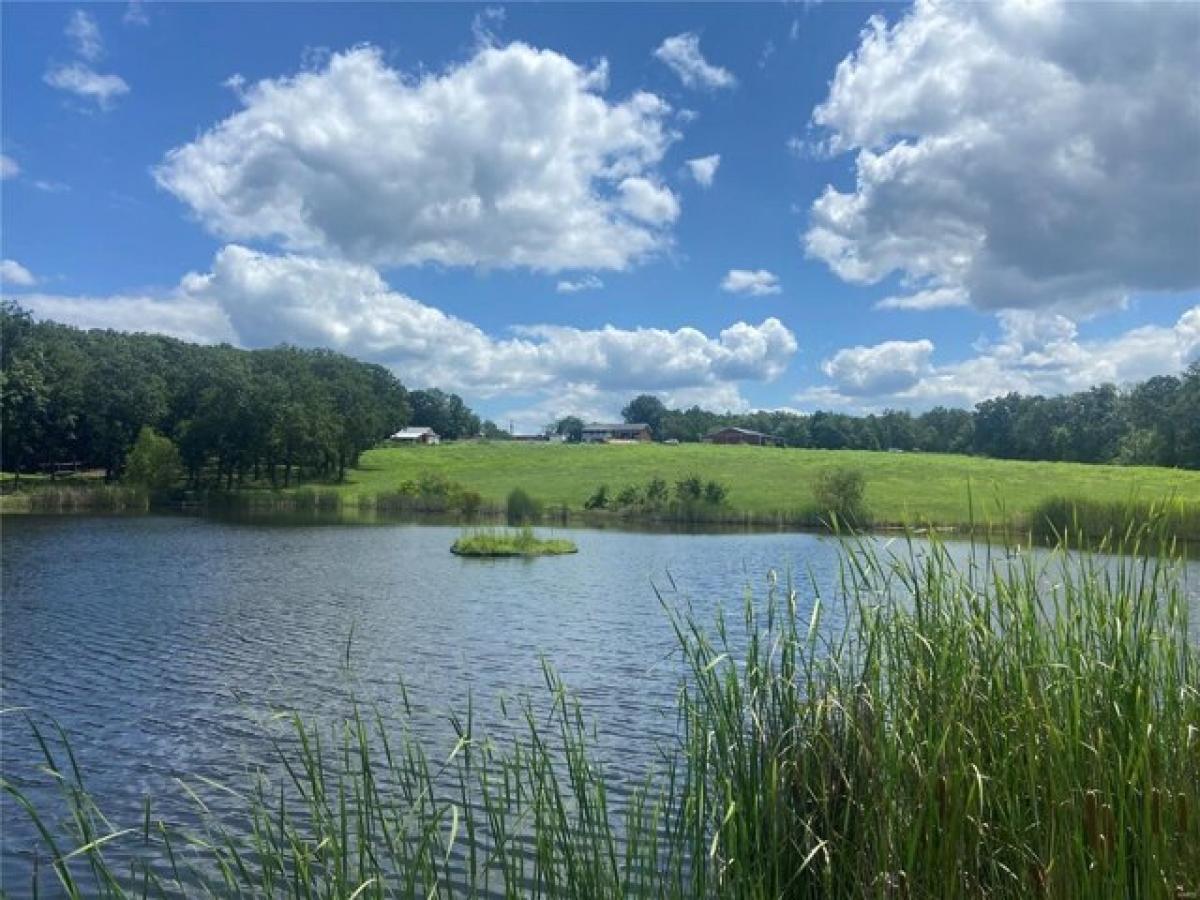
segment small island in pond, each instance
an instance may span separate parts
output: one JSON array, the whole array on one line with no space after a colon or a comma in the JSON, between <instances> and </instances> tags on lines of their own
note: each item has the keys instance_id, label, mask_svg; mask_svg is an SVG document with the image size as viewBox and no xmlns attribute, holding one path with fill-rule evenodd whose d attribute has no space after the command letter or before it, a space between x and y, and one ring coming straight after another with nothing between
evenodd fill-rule
<instances>
[{"instance_id":1,"label":"small island in pond","mask_svg":"<svg viewBox=\"0 0 1200 900\"><path fill-rule=\"evenodd\" d=\"M450 552L461 556L487 558L510 557L530 557L572 554L577 552L577 546L569 540L556 538L546 539L537 537L529 527L517 531L497 530L482 530L469 533L455 541Z\"/></svg>"}]
</instances>

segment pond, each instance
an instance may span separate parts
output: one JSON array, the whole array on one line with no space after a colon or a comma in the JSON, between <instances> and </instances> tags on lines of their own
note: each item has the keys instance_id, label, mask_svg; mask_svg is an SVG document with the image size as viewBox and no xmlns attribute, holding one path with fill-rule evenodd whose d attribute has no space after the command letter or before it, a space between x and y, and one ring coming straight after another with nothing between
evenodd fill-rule
<instances>
[{"instance_id":1,"label":"pond","mask_svg":"<svg viewBox=\"0 0 1200 900\"><path fill-rule=\"evenodd\" d=\"M478 719L501 729L498 698L545 691L541 660L553 665L600 727L599 751L618 783L634 784L649 770L658 744L674 735L679 666L674 635L662 605L689 599L700 622L712 622L718 606L737 612L748 589L763 595L770 570L792 571L829 589L838 577L839 541L814 534L678 534L569 529L579 554L534 560L470 560L450 554L458 527L387 524L348 526L247 523L188 517L21 517L3 521L3 706L52 717L65 729L100 807L119 825L139 825L144 796L155 797L155 815L180 822L195 809L174 778L199 776L243 786L249 767L271 757L264 720L278 708L317 718L343 713L349 694L383 705L396 703L402 678L413 703L412 726L439 753L453 744L446 713L464 710L470 696ZM6 796L2 813L2 884L13 897L24 894L33 867L34 830ZM21 716L8 712L2 722L4 776L24 785L36 780L37 748ZM1194 603L1200 571L1193 562L1189 576Z\"/></svg>"}]
</instances>

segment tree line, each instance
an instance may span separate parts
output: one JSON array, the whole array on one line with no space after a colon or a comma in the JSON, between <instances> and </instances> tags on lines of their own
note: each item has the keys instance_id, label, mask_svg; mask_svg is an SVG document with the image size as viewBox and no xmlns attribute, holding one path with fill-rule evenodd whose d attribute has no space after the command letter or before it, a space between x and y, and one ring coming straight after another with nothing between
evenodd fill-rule
<instances>
[{"instance_id":1,"label":"tree line","mask_svg":"<svg viewBox=\"0 0 1200 900\"><path fill-rule=\"evenodd\" d=\"M388 369L326 350L308 350L287 346L249 352L226 345L202 346L158 335L79 329L47 321L36 321L16 304L6 301L0 309L0 445L5 471L30 472L64 464L103 469L109 478L121 474L134 441L145 426L172 440L191 486L232 488L252 481L286 487L299 478L338 478L357 463L360 454L402 426L422 423L415 413L435 417L448 408L460 419L450 426L471 433L478 428L457 396L407 390Z\"/></svg>"},{"instance_id":2,"label":"tree line","mask_svg":"<svg viewBox=\"0 0 1200 900\"><path fill-rule=\"evenodd\" d=\"M341 478L364 451L404 425L429 426L446 439L508 437L492 421L482 421L458 396L435 388L408 391L388 369L326 350L289 347L247 351L226 345L202 346L158 335L79 329L33 318L12 301L0 303L0 458L6 471L31 472L66 462L104 470L110 478L122 473L129 450L144 426L172 440L191 485L232 487L250 482L287 486L298 478ZM1108 384L1067 395L1050 397L1009 394L981 402L972 410L938 407L917 415L897 409L864 416L822 411L807 414L779 411L717 413L699 408L669 409L655 395L638 395L621 411L625 422L647 422L657 440L697 441L718 427L737 426L775 435L792 447L961 453L1016 459L1159 465L1200 469L1200 361L1178 376L1158 376L1122 389ZM568 415L548 428L578 441L584 420Z\"/></svg>"},{"instance_id":3,"label":"tree line","mask_svg":"<svg viewBox=\"0 0 1200 900\"><path fill-rule=\"evenodd\" d=\"M969 454L1012 459L1169 466L1200 469L1200 360L1178 376L1158 376L1122 389L1108 383L1072 394L1050 397L1013 393L983 401L970 410L938 407L917 415L899 409L861 416L825 411L803 414L781 411L717 413L695 406L685 409L668 409L659 398L645 393L633 399L621 410L625 422L648 423L655 440L699 441L711 431L733 425L780 437L788 446L827 449L892 450ZM555 422L552 430L577 440L584 422L570 415Z\"/></svg>"}]
</instances>

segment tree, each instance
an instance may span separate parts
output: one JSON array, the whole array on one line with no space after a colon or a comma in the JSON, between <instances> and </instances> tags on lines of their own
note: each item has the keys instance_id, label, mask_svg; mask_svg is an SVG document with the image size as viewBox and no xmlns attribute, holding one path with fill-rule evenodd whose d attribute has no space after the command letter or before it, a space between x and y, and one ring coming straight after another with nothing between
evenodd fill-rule
<instances>
[{"instance_id":1,"label":"tree","mask_svg":"<svg viewBox=\"0 0 1200 900\"><path fill-rule=\"evenodd\" d=\"M1022 403L1020 395L1016 393L1011 393L1005 396L986 400L976 405L974 420L975 425L973 438L975 450L983 455L1004 458L1011 458L1015 455L1014 424Z\"/></svg>"},{"instance_id":2,"label":"tree","mask_svg":"<svg viewBox=\"0 0 1200 900\"><path fill-rule=\"evenodd\" d=\"M431 428L441 436L448 439L457 439L476 436L480 430L480 420L466 405L458 394L450 394L435 388L413 391L407 396L412 410L411 425Z\"/></svg>"},{"instance_id":3,"label":"tree","mask_svg":"<svg viewBox=\"0 0 1200 900\"><path fill-rule=\"evenodd\" d=\"M149 426L143 426L127 458L124 480L151 490L163 490L174 486L179 479L182 469L179 451L170 439L156 433Z\"/></svg>"},{"instance_id":4,"label":"tree","mask_svg":"<svg viewBox=\"0 0 1200 900\"><path fill-rule=\"evenodd\" d=\"M1177 464L1189 469L1200 469L1200 359L1189 367L1181 380L1181 384L1172 406L1172 413L1177 424L1176 444L1174 451Z\"/></svg>"},{"instance_id":5,"label":"tree","mask_svg":"<svg viewBox=\"0 0 1200 900\"><path fill-rule=\"evenodd\" d=\"M658 438L662 421L667 412L667 408L659 398L648 394L642 394L635 398L621 410L621 414L625 423L644 423L648 425L653 435Z\"/></svg>"},{"instance_id":6,"label":"tree","mask_svg":"<svg viewBox=\"0 0 1200 900\"><path fill-rule=\"evenodd\" d=\"M1122 444L1122 457L1145 464L1176 465L1177 423L1175 407L1182 385L1181 379L1173 376L1158 376L1134 386L1126 396L1123 406L1127 426L1139 434L1135 444L1125 439Z\"/></svg>"},{"instance_id":7,"label":"tree","mask_svg":"<svg viewBox=\"0 0 1200 900\"><path fill-rule=\"evenodd\" d=\"M496 423L491 420L484 420L481 425L480 429L480 433L483 438L490 440L507 440L511 438L511 434L499 427Z\"/></svg>"},{"instance_id":8,"label":"tree","mask_svg":"<svg viewBox=\"0 0 1200 900\"><path fill-rule=\"evenodd\" d=\"M833 514L839 520L855 527L867 523L867 510L864 499L865 493L865 480L863 474L856 469L836 468L822 471L813 486L813 495L821 513Z\"/></svg>"},{"instance_id":9,"label":"tree","mask_svg":"<svg viewBox=\"0 0 1200 900\"><path fill-rule=\"evenodd\" d=\"M88 379L90 396L81 426L92 449L95 461L104 467L107 479L115 477L124 464L126 454L144 424L158 425L165 414L167 399L163 376L155 367L153 357L139 352L135 343L127 340L106 340L104 333L92 333Z\"/></svg>"},{"instance_id":10,"label":"tree","mask_svg":"<svg viewBox=\"0 0 1200 900\"><path fill-rule=\"evenodd\" d=\"M809 421L809 439L813 447L821 449L841 449L847 447L849 440L840 417L830 413L819 411L812 415Z\"/></svg>"},{"instance_id":11,"label":"tree","mask_svg":"<svg viewBox=\"0 0 1200 900\"><path fill-rule=\"evenodd\" d=\"M971 448L974 426L971 413L965 410L947 408L939 406L919 416L917 420L918 443L922 450L944 453L967 453Z\"/></svg>"},{"instance_id":12,"label":"tree","mask_svg":"<svg viewBox=\"0 0 1200 900\"><path fill-rule=\"evenodd\" d=\"M554 430L556 434L566 436L567 441L571 443L579 443L582 439L582 431L585 424L582 419L575 416L567 416L560 419L555 423Z\"/></svg>"},{"instance_id":13,"label":"tree","mask_svg":"<svg viewBox=\"0 0 1200 900\"><path fill-rule=\"evenodd\" d=\"M19 474L35 456L44 439L47 401L47 389L42 373L36 363L29 359L17 356L0 374L0 427L3 436L2 453L4 467Z\"/></svg>"}]
</instances>

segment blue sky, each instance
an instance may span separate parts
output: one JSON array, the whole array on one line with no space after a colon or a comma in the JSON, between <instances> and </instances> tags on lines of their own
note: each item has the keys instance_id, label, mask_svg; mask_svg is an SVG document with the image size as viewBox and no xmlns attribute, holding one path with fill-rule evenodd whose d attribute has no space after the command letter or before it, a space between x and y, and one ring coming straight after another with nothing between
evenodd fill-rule
<instances>
[{"instance_id":1,"label":"blue sky","mask_svg":"<svg viewBox=\"0 0 1200 900\"><path fill-rule=\"evenodd\" d=\"M715 408L871 409L966 404L1007 389L1050 393L1175 371L1200 355L1200 37L1200 5L678 4L661 5L103 4L3 3L3 293L47 319L259 346L288 342L329 346L390 365L407 384L455 389L484 414L529 428L568 412L607 418L638 391Z\"/></svg>"}]
</instances>

